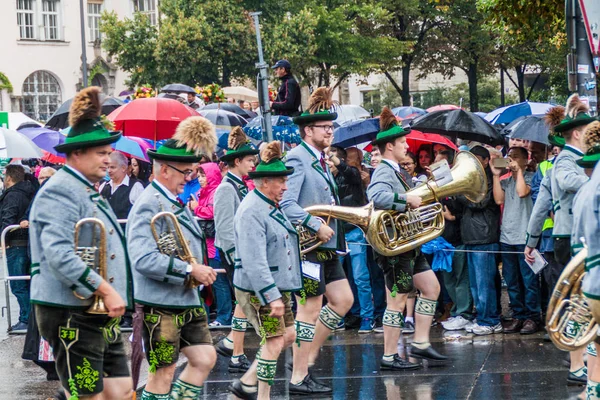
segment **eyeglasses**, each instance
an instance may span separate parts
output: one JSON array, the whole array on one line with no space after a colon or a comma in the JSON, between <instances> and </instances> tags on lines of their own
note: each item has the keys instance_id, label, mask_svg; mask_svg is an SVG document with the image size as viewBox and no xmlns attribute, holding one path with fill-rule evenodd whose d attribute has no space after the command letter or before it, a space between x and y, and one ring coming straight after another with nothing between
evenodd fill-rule
<instances>
[{"instance_id":1,"label":"eyeglasses","mask_svg":"<svg viewBox=\"0 0 600 400\"><path fill-rule=\"evenodd\" d=\"M321 128L326 132L333 132L334 130L334 126L332 125L311 125L311 127L316 127Z\"/></svg>"},{"instance_id":2,"label":"eyeglasses","mask_svg":"<svg viewBox=\"0 0 600 400\"><path fill-rule=\"evenodd\" d=\"M406 162L404 163L403 163L398 164L402 167L408 167L412 165L414 165L414 163L412 162Z\"/></svg>"},{"instance_id":3,"label":"eyeglasses","mask_svg":"<svg viewBox=\"0 0 600 400\"><path fill-rule=\"evenodd\" d=\"M190 176L195 171L191 170L187 170L183 171L169 164L164 164L167 166L172 169L177 171L183 174L186 178Z\"/></svg>"}]
</instances>

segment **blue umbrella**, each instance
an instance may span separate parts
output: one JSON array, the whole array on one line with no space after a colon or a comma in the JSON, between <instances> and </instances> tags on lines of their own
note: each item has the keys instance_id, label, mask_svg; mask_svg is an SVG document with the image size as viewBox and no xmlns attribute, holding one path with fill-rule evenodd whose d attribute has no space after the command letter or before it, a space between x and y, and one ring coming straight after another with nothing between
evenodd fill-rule
<instances>
[{"instance_id":1,"label":"blue umbrella","mask_svg":"<svg viewBox=\"0 0 600 400\"><path fill-rule=\"evenodd\" d=\"M271 118L273 134L273 139L287 143L300 144L301 139L298 126L293 123L293 119L291 117L283 116L272 116ZM260 116L253 119L243 128L245 133L251 138L257 140L262 140L263 136L262 119L263 117Z\"/></svg>"},{"instance_id":2,"label":"blue umbrella","mask_svg":"<svg viewBox=\"0 0 600 400\"><path fill-rule=\"evenodd\" d=\"M247 124L247 120L237 114L221 109L216 109L212 110L200 110L198 113L210 121L215 125L217 129L231 130L234 126L244 126Z\"/></svg>"},{"instance_id":3,"label":"blue umbrella","mask_svg":"<svg viewBox=\"0 0 600 400\"><path fill-rule=\"evenodd\" d=\"M527 102L528 101L496 109L485 116L485 119L492 124L508 124L520 117L523 116L538 114L545 114L553 105L545 103Z\"/></svg>"},{"instance_id":4,"label":"blue umbrella","mask_svg":"<svg viewBox=\"0 0 600 400\"><path fill-rule=\"evenodd\" d=\"M519 139L528 140L548 145L549 128L544 119L545 115L532 115L530 116L524 116L517 119L504 128L502 132L504 135L514 139Z\"/></svg>"},{"instance_id":5,"label":"blue umbrella","mask_svg":"<svg viewBox=\"0 0 600 400\"><path fill-rule=\"evenodd\" d=\"M400 106L402 107L397 107L392 109L391 111L398 117L403 118L403 119L409 117L414 118L418 116L426 114L428 112L425 110L420 108L407 106Z\"/></svg>"},{"instance_id":6,"label":"blue umbrella","mask_svg":"<svg viewBox=\"0 0 600 400\"><path fill-rule=\"evenodd\" d=\"M34 142L37 146L46 151L58 156L65 156L62 154L57 152L54 148L56 145L63 144L66 137L57 131L42 127L35 128L27 128L19 129L18 132L26 136Z\"/></svg>"},{"instance_id":7,"label":"blue umbrella","mask_svg":"<svg viewBox=\"0 0 600 400\"><path fill-rule=\"evenodd\" d=\"M332 144L344 148L355 146L362 143L373 140L380 129L379 126L379 118L371 118L365 120L353 121L343 124L334 131L334 140Z\"/></svg>"},{"instance_id":8,"label":"blue umbrella","mask_svg":"<svg viewBox=\"0 0 600 400\"><path fill-rule=\"evenodd\" d=\"M112 144L113 149L121 152L126 153L135 158L148 162L150 161L145 152L142 148L139 143L124 136L122 136L118 141ZM67 136L70 131L71 127L70 127L60 130L60 134Z\"/></svg>"}]
</instances>

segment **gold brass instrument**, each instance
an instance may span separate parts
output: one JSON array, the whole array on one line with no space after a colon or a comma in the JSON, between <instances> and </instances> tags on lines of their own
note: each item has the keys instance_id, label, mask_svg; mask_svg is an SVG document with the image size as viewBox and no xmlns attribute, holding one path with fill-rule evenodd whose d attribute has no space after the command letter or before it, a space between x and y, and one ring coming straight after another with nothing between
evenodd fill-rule
<instances>
[{"instance_id":1,"label":"gold brass instrument","mask_svg":"<svg viewBox=\"0 0 600 400\"><path fill-rule=\"evenodd\" d=\"M585 275L585 259L589 251L585 247L573 257L562 272L554 289L547 311L547 330L550 338L557 348L564 351L573 351L590 343L597 336L598 325L594 319L581 288L582 282Z\"/></svg>"},{"instance_id":2,"label":"gold brass instrument","mask_svg":"<svg viewBox=\"0 0 600 400\"><path fill-rule=\"evenodd\" d=\"M439 198L462 195L473 202L481 202L487 193L487 178L483 167L477 158L469 152L459 152L456 157L454 165L450 172L452 176L452 182L440 187L432 180L416 188L409 190L407 194L418 196L422 199L423 206L404 212L388 210L375 210L372 203L363 207L346 207L331 205L316 205L304 209L313 216L341 219L362 229L369 244L380 254L386 256L393 256L407 252L441 235L444 229L445 223L443 215L443 206L438 202ZM306 232L300 239L301 254L303 254L321 245L316 236Z\"/></svg>"},{"instance_id":3,"label":"gold brass instrument","mask_svg":"<svg viewBox=\"0 0 600 400\"><path fill-rule=\"evenodd\" d=\"M91 217L79 220L76 225L74 234L75 252L84 262L88 268L94 270L105 280L107 280L107 267L106 263L107 241L106 228L102 220ZM93 314L108 314L108 310L105 305L102 296L95 295L91 306L86 311L86 313ZM80 233L85 226L89 226L92 230L92 241L91 246L80 246L79 241ZM85 301L85 298L73 292L76 297ZM96 242L96 231L99 231L99 237Z\"/></svg>"}]
</instances>

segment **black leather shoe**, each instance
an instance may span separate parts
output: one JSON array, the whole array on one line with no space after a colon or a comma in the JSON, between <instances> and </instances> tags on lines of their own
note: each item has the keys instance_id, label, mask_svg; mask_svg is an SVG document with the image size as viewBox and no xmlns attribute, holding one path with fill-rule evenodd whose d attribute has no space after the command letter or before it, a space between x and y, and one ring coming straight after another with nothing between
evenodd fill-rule
<instances>
[{"instance_id":1,"label":"black leather shoe","mask_svg":"<svg viewBox=\"0 0 600 400\"><path fill-rule=\"evenodd\" d=\"M230 359L228 367L228 371L231 373L237 373L246 372L249 368L251 364L250 362L245 355L241 355L238 359L239 362L237 364L233 363L231 359Z\"/></svg>"},{"instance_id":2,"label":"black leather shoe","mask_svg":"<svg viewBox=\"0 0 600 400\"><path fill-rule=\"evenodd\" d=\"M420 349L412 345L411 344L410 351L410 357L421 359L426 359L432 361L444 361L448 360L448 357L437 352L431 345L424 349Z\"/></svg>"},{"instance_id":3,"label":"black leather shoe","mask_svg":"<svg viewBox=\"0 0 600 400\"><path fill-rule=\"evenodd\" d=\"M224 339L220 340L215 346L215 349L218 354L222 356L230 358L233 354L233 349L230 349L226 347L224 343Z\"/></svg>"},{"instance_id":4,"label":"black leather shoe","mask_svg":"<svg viewBox=\"0 0 600 400\"><path fill-rule=\"evenodd\" d=\"M253 393L249 393L245 391L243 386L240 380L235 380L234 383L233 381L227 389L237 397L244 400L256 400L257 398L257 392Z\"/></svg>"},{"instance_id":5,"label":"black leather shoe","mask_svg":"<svg viewBox=\"0 0 600 400\"><path fill-rule=\"evenodd\" d=\"M328 386L318 384L312 379L310 374L306 374L308 375L298 384L292 384L290 381L289 388L289 394L294 395L324 394L328 394L332 393L332 389Z\"/></svg>"},{"instance_id":6,"label":"black leather shoe","mask_svg":"<svg viewBox=\"0 0 600 400\"><path fill-rule=\"evenodd\" d=\"M567 379L567 384L570 385L586 385L587 383L587 375L582 375L584 376L578 377L570 372Z\"/></svg>"},{"instance_id":7,"label":"black leather shoe","mask_svg":"<svg viewBox=\"0 0 600 400\"><path fill-rule=\"evenodd\" d=\"M422 367L418 364L412 363L408 361L403 359L398 355L396 354L393 361L386 361L382 359L380 364L381 370L390 370L401 371L416 370Z\"/></svg>"},{"instance_id":8,"label":"black leather shoe","mask_svg":"<svg viewBox=\"0 0 600 400\"><path fill-rule=\"evenodd\" d=\"M314 369L311 367L309 367L308 370L309 375L311 380L317 384L322 386L326 386L325 383L315 376L312 371ZM290 361L285 363L285 368L291 372L293 371L293 363L294 362Z\"/></svg>"}]
</instances>

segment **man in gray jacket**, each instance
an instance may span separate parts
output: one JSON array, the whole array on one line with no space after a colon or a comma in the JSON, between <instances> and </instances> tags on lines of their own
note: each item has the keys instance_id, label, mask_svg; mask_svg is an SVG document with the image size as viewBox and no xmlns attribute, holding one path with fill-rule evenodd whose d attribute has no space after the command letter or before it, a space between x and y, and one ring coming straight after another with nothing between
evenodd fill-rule
<instances>
[{"instance_id":1,"label":"man in gray jacket","mask_svg":"<svg viewBox=\"0 0 600 400\"><path fill-rule=\"evenodd\" d=\"M415 309L415 334L410 350L411 357L443 362L447 357L437 352L429 343L429 333L435 310L440 288L436 277L419 248L396 256L388 257L377 254L375 259L385 276L387 307L383 317L384 337L384 353L380 364L382 370L393 370L400 371L418 369L419 365L410 362L399 357L397 345L404 321L403 312L409 294L415 286L420 292ZM421 197L406 193L410 187L401 176L399 162L405 157L408 147L405 136L410 132L402 128L389 108L385 107L380 116L380 130L373 144L378 146L383 159L374 172L367 190L368 199L373 202L376 209L404 212L411 208L418 208L421 204Z\"/></svg>"},{"instance_id":2,"label":"man in gray jacket","mask_svg":"<svg viewBox=\"0 0 600 400\"><path fill-rule=\"evenodd\" d=\"M190 178L195 164L202 157L195 153L201 149L206 153L211 153L215 142L214 126L202 117L191 117L180 123L173 138L167 141L156 150L148 150L148 156L154 161L153 172L155 178L138 199L131 211L127 227L127 241L132 267L136 302L143 305L143 325L142 335L150 372L142 397L143 400L197 398L202 392L202 385L216 361L216 354L208 328L206 312L198 289L190 284L193 277L199 284L210 285L216 278L216 272L209 266L204 235L189 208L182 205L177 198ZM193 256L197 261L182 258L181 252L168 246L158 245L155 234L163 240L175 231L175 223L166 218L159 219L150 224L159 212L170 212L174 215ZM189 362L177 380L172 384L173 377L180 350L185 354Z\"/></svg>"},{"instance_id":3,"label":"man in gray jacket","mask_svg":"<svg viewBox=\"0 0 600 400\"><path fill-rule=\"evenodd\" d=\"M214 197L214 217L216 234L215 245L219 251L221 262L226 268L228 276L232 283L233 277L235 250L234 225L234 216L242 200L248 193L248 188L242 179L255 167L256 155L260 152L252 146L241 127L236 127L229 133L227 153L220 158L221 162L226 162L228 166L228 172L216 190ZM216 345L216 351L223 356L230 357L228 372L246 372L250 364L244 353L244 338L247 327L247 320L240 305L236 304L232 320L231 333Z\"/></svg>"},{"instance_id":4,"label":"man in gray jacket","mask_svg":"<svg viewBox=\"0 0 600 400\"><path fill-rule=\"evenodd\" d=\"M296 337L293 314L291 308L291 292L302 290L302 277L300 267L300 252L298 235L294 227L280 208L279 204L287 187L287 176L295 172L281 161L280 142L272 142L262 151L261 162L250 176L256 184L256 189L247 195L241 203L234 219L234 226L236 250L234 282L236 299L250 322L262 339L257 358L243 377L230 386L230 390L238 397L244 399L255 399L257 391L259 399L270 399L270 386L275 378L277 360L282 350L291 345Z\"/></svg>"},{"instance_id":5,"label":"man in gray jacket","mask_svg":"<svg viewBox=\"0 0 600 400\"><path fill-rule=\"evenodd\" d=\"M99 98L100 88L92 87L80 91L74 98L70 111L70 131L64 143L55 147L57 151L66 154L66 166L55 174L35 197L30 215L31 277L31 301L34 305L39 331L52 347L58 375L67 397L130 399L133 393L124 345L120 335L119 322L126 308L133 309L130 272L124 235L110 206L93 187L106 176L112 144L120 138L120 133L108 131L100 120L101 105ZM102 301L106 309L94 314L88 312L95 296ZM87 224L78 226L77 242L74 241L74 229L79 222L87 218L97 218L97 224ZM105 265L98 264L100 255L105 258ZM103 236L107 246L99 247Z\"/></svg>"}]
</instances>

